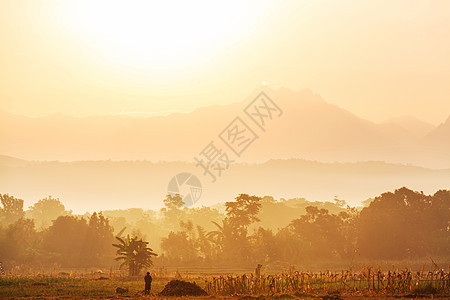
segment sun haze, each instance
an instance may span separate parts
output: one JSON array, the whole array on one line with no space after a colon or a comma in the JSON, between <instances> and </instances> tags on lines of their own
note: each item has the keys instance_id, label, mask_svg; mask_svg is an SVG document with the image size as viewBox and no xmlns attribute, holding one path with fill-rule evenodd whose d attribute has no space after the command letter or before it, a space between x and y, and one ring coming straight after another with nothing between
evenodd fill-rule
<instances>
[{"instance_id":1,"label":"sun haze","mask_svg":"<svg viewBox=\"0 0 450 300\"><path fill-rule=\"evenodd\" d=\"M76 0L0 0L0 298L113 298L220 297L229 299L423 297L450 298L450 222L450 0L383 0L162 0L158 1Z\"/></svg>"},{"instance_id":2,"label":"sun haze","mask_svg":"<svg viewBox=\"0 0 450 300\"><path fill-rule=\"evenodd\" d=\"M328 100L370 120L381 121L408 114L437 125L445 120L449 110L450 46L450 5L448 1L413 2L409 1L285 1L281 2L255 1L134 1L130 3L115 1L3 1L0 5L0 33L2 37L0 79L0 109L29 116L40 116L57 112L79 116L138 112L152 114L192 110L197 107L240 101L262 82L271 87L285 86L295 90L310 88Z\"/></svg>"}]
</instances>

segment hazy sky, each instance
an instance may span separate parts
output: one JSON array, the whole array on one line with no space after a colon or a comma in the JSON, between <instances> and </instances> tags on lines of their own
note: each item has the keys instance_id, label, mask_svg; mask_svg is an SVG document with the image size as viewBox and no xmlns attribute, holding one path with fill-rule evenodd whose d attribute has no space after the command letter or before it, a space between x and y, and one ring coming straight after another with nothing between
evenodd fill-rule
<instances>
[{"instance_id":1,"label":"hazy sky","mask_svg":"<svg viewBox=\"0 0 450 300\"><path fill-rule=\"evenodd\" d=\"M165 112L177 110L188 111L200 106L241 101L264 81L271 87L284 86L293 89L310 88L327 100L370 120L381 121L390 117L409 114L438 125L450 115L450 1L354 1L225 1L221 4L209 2L134 2L130 4L108 1L0 1L0 109L24 115L36 116L59 112L76 115Z\"/></svg>"}]
</instances>

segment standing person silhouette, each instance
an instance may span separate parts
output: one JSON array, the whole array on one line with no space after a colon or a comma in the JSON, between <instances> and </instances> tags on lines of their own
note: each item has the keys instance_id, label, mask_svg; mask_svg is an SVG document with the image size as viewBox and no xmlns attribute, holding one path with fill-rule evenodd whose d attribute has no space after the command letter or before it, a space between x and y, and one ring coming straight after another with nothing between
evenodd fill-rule
<instances>
[{"instance_id":1,"label":"standing person silhouette","mask_svg":"<svg viewBox=\"0 0 450 300\"><path fill-rule=\"evenodd\" d=\"M151 288L152 278L149 272L148 271L145 277L144 276L145 284L145 289L144 294L145 294L149 295L150 293Z\"/></svg>"}]
</instances>

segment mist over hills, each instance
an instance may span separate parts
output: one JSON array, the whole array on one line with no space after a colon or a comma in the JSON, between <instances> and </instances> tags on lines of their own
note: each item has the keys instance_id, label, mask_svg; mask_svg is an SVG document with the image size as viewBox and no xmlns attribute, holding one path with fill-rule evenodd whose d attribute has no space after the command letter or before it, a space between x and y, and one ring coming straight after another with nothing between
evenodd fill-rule
<instances>
[{"instance_id":1,"label":"mist over hills","mask_svg":"<svg viewBox=\"0 0 450 300\"><path fill-rule=\"evenodd\" d=\"M408 133L414 136L419 139L424 137L436 128L433 124L420 120L412 116L399 116L401 117L390 118L383 123L390 123L395 124L399 126L408 131Z\"/></svg>"},{"instance_id":2,"label":"mist over hills","mask_svg":"<svg viewBox=\"0 0 450 300\"><path fill-rule=\"evenodd\" d=\"M307 89L297 92L284 88L276 90L266 88L253 91L247 98L230 105L217 105L199 108L191 112L141 118L124 115L95 116L80 118L57 114L36 118L25 117L0 111L0 185L0 192L12 194L25 200L26 207L49 195L58 197L75 211L96 210L133 207L160 208L167 191L167 185L173 176L183 171L198 175L203 187L201 200L195 205L209 205L232 200L240 193L273 196L277 199L303 197L312 201L330 201L336 196L355 206L366 199L403 186L428 193L450 188L450 118L437 127L412 117L395 118L379 124L364 119L324 100L318 95ZM211 141L234 161L214 184L195 163L194 159ZM235 155L218 136L236 117L240 117L259 137L239 156ZM274 115L262 131L243 111L262 90L283 110L281 116Z\"/></svg>"},{"instance_id":3,"label":"mist over hills","mask_svg":"<svg viewBox=\"0 0 450 300\"><path fill-rule=\"evenodd\" d=\"M347 161L376 160L397 163L411 164L434 168L450 168L450 122L448 121L434 129L431 124L415 120L402 118L378 124L361 118L344 109L325 101L318 95L309 90L295 92L285 88L274 90L265 87L263 91L284 111L281 116L270 121L265 132L258 128L248 120L243 112L246 105L250 103L261 90L256 90L244 100L230 105L202 107L188 113L176 113L165 116L158 116L139 118L123 115L113 116L96 116L80 118L57 114L36 118L20 116L0 111L0 154L35 160L128 160L145 159L153 161L165 160L170 161L186 160L191 161L211 140L218 140L218 136L236 116L241 116L255 131L259 137L238 160L244 162L262 162L273 158L280 159L299 158L324 161ZM225 144L219 145L225 149Z\"/></svg>"},{"instance_id":4,"label":"mist over hills","mask_svg":"<svg viewBox=\"0 0 450 300\"><path fill-rule=\"evenodd\" d=\"M425 137L425 141L436 147L441 147L445 149L450 149L450 115L449 117L445 122L440 124L436 129L432 131Z\"/></svg>"},{"instance_id":5,"label":"mist over hills","mask_svg":"<svg viewBox=\"0 0 450 300\"><path fill-rule=\"evenodd\" d=\"M196 206L209 205L233 200L239 193L255 194L260 196L269 195L278 199L283 198L287 199L303 197L311 201L332 201L335 195L353 205L359 205L361 201L404 186L427 193L433 193L440 189L450 189L450 169L435 170L419 167L381 162L329 163L296 159L282 160L271 160L260 164L234 163L213 184L208 176L203 176L200 169L195 167L195 163L177 162L123 161L108 161L48 162L27 161L0 156L0 193L8 193L25 200L25 208L48 195L58 198L77 213L96 210L136 207L155 209L162 207L170 178L181 172L190 172L197 175L202 184L203 192Z\"/></svg>"}]
</instances>

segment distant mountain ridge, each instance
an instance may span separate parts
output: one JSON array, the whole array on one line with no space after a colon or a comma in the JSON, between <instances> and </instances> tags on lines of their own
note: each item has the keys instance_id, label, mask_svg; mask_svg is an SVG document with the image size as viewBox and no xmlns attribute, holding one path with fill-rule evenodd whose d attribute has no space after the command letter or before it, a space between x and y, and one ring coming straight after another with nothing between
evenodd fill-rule
<instances>
[{"instance_id":1,"label":"distant mountain ridge","mask_svg":"<svg viewBox=\"0 0 450 300\"><path fill-rule=\"evenodd\" d=\"M254 194L260 196L269 195L278 199L303 197L312 201L332 201L335 195L355 206L362 201L388 191L392 191L403 186L428 193L433 193L440 189L450 189L450 169L435 170L414 166L372 161L349 163L329 163L297 159L280 160L274 159L259 164L235 163L213 184L208 176L204 176L199 168L192 162L106 161L46 162L17 160L22 164L10 164L15 158L0 156L0 193L8 193L25 200L25 207L49 195L59 198L72 209L81 213L95 210L137 207L157 209L163 206L163 200L167 192L168 184L172 177L181 172L189 172L197 175L202 185L202 197L196 205L213 205L219 202L231 201L240 193Z\"/></svg>"},{"instance_id":2,"label":"distant mountain ridge","mask_svg":"<svg viewBox=\"0 0 450 300\"><path fill-rule=\"evenodd\" d=\"M400 121L377 124L361 118L335 105L326 102L318 95L307 89L297 92L284 88L276 90L266 88L256 90L243 101L221 106L217 105L199 108L189 113L175 113L165 116L157 116L142 118L126 116L97 116L81 118L70 117L59 114L38 118L31 118L0 112L0 153L8 155L38 160L92 160L105 159L122 160L146 159L154 161L164 160L171 161L181 160L190 161L211 141L216 141L224 149L228 149L217 137L236 116L241 116L250 126L255 126L243 113L245 106L250 103L259 92L264 91L283 111L282 116L269 121L265 132L253 127L259 138L239 157L239 161L265 161L272 158L286 159L291 157L325 161L348 161L375 160L413 164L436 168L450 167L450 143L440 141L450 136L450 121L432 130L425 138L420 138L426 125L419 121L409 127ZM423 128L412 132L414 127Z\"/></svg>"},{"instance_id":3,"label":"distant mountain ridge","mask_svg":"<svg viewBox=\"0 0 450 300\"><path fill-rule=\"evenodd\" d=\"M426 141L438 144L450 146L450 115L445 122L440 124L436 129L430 132L425 138Z\"/></svg>"},{"instance_id":4,"label":"distant mountain ridge","mask_svg":"<svg viewBox=\"0 0 450 300\"><path fill-rule=\"evenodd\" d=\"M432 124L418 119L412 116L402 116L388 119L383 123L388 123L395 124L401 127L406 130L411 134L418 138L423 138L437 127Z\"/></svg>"}]
</instances>

